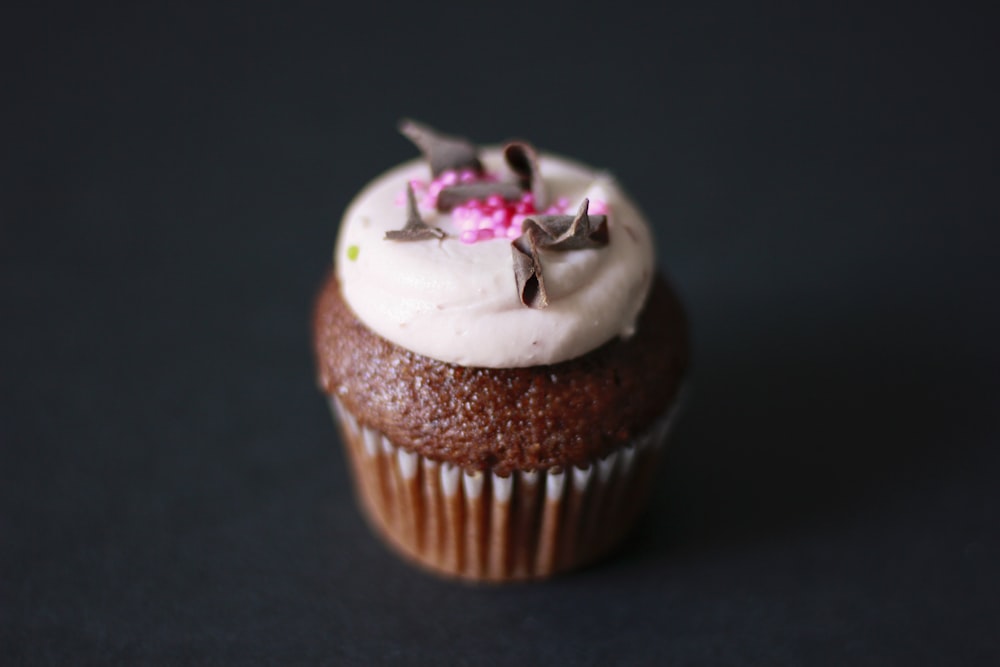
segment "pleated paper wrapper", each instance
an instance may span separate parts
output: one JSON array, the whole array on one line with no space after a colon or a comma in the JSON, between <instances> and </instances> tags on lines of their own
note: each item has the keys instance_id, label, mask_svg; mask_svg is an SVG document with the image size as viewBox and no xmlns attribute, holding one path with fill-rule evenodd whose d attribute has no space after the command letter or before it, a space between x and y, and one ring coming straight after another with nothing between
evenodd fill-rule
<instances>
[{"instance_id":1,"label":"pleated paper wrapper","mask_svg":"<svg viewBox=\"0 0 1000 667\"><path fill-rule=\"evenodd\" d=\"M605 555L628 533L648 493L655 465L669 431L675 410L658 420L644 435L588 466L532 471L516 471L505 477L490 472L466 471L447 463L441 463L398 447L378 431L360 424L334 397L330 402L339 423L354 475L355 488L361 505L370 523L394 548L419 565L443 575L477 581L505 581L539 579L593 562Z\"/></svg>"}]
</instances>

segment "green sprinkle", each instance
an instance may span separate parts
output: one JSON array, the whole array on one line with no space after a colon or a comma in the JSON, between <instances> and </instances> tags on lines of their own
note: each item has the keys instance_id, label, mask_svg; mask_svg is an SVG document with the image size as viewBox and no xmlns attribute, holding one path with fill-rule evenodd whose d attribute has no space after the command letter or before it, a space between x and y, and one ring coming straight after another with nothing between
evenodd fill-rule
<instances>
[{"instance_id":1,"label":"green sprinkle","mask_svg":"<svg viewBox=\"0 0 1000 667\"><path fill-rule=\"evenodd\" d=\"M349 260L354 261L357 259L359 252L359 247L356 245L352 245L347 248L347 256Z\"/></svg>"}]
</instances>

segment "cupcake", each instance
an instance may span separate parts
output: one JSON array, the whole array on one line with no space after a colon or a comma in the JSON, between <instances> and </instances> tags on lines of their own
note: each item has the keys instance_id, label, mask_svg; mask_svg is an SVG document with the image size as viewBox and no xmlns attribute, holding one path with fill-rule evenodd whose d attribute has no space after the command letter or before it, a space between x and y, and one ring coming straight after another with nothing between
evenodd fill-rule
<instances>
[{"instance_id":1,"label":"cupcake","mask_svg":"<svg viewBox=\"0 0 1000 667\"><path fill-rule=\"evenodd\" d=\"M331 270L320 291L313 316L318 379L339 424L360 504L372 527L401 554L436 573L477 581L539 579L592 562L610 552L631 527L648 493L677 402L688 359L687 325L677 297L655 269L652 236L645 218L608 173L540 151L522 140L485 148L407 120L400 127L423 155L383 174L365 187L349 206L342 220Z\"/></svg>"}]
</instances>

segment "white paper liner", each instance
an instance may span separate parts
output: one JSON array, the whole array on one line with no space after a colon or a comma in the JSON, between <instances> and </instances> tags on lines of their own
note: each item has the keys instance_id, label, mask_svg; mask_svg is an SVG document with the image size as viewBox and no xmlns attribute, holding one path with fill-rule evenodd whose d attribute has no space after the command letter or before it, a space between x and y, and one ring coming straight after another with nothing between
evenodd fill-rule
<instances>
[{"instance_id":1,"label":"white paper liner","mask_svg":"<svg viewBox=\"0 0 1000 667\"><path fill-rule=\"evenodd\" d=\"M473 580L498 581L541 578L594 561L612 548L627 532L641 508L657 458L669 432L677 407L657 421L646 434L586 468L516 471L506 477L487 472L467 471L399 448L379 432L360 424L333 396L330 405L338 418L355 477L355 488L369 521L397 550L424 566L444 574Z\"/></svg>"}]
</instances>

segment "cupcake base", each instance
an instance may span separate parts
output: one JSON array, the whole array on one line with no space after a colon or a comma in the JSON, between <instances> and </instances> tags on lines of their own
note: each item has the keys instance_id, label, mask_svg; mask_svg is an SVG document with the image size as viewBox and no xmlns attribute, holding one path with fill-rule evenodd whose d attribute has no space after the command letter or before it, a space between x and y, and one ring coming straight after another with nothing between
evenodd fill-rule
<instances>
[{"instance_id":1,"label":"cupcake base","mask_svg":"<svg viewBox=\"0 0 1000 667\"><path fill-rule=\"evenodd\" d=\"M490 472L468 471L407 451L389 441L383 434L359 423L335 398L329 400L337 418L354 474L356 495L371 525L401 554L423 567L447 576L477 581L505 581L539 579L590 563L607 554L627 534L644 503L655 467L672 422L673 410L655 423L643 436L587 467L514 472L505 477Z\"/></svg>"}]
</instances>

